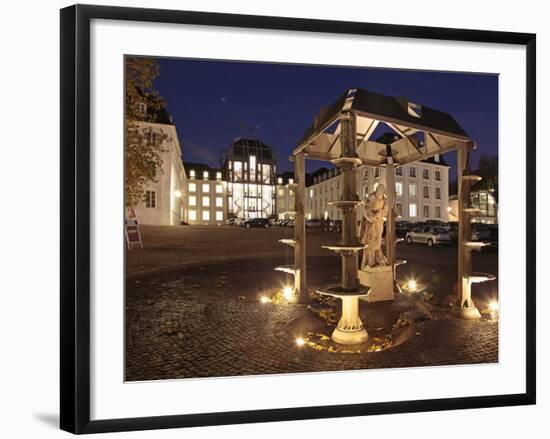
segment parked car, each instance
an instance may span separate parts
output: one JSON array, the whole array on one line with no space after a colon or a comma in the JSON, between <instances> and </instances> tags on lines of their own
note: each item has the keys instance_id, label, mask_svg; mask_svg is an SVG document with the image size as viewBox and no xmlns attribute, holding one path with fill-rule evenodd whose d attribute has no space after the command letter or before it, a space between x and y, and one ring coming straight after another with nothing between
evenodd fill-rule
<instances>
[{"instance_id":1,"label":"parked car","mask_svg":"<svg viewBox=\"0 0 550 439\"><path fill-rule=\"evenodd\" d=\"M342 228L342 221L340 220L330 220L329 225L329 231L333 232L340 233Z\"/></svg>"},{"instance_id":2,"label":"parked car","mask_svg":"<svg viewBox=\"0 0 550 439\"><path fill-rule=\"evenodd\" d=\"M240 226L242 227L244 225L245 219L241 218L236 218L234 222L235 227L236 226Z\"/></svg>"},{"instance_id":3,"label":"parked car","mask_svg":"<svg viewBox=\"0 0 550 439\"><path fill-rule=\"evenodd\" d=\"M489 229L487 225L486 224L478 223L472 223L471 228L471 239L474 241L489 241L491 237L491 234Z\"/></svg>"},{"instance_id":4,"label":"parked car","mask_svg":"<svg viewBox=\"0 0 550 439\"><path fill-rule=\"evenodd\" d=\"M249 228L254 227L258 227L269 228L271 225L268 218L251 218L247 219L244 223L244 227Z\"/></svg>"},{"instance_id":5,"label":"parked car","mask_svg":"<svg viewBox=\"0 0 550 439\"><path fill-rule=\"evenodd\" d=\"M434 245L447 244L451 242L451 239L448 231L440 226L434 226L427 225L416 228L414 231L407 232L406 237L406 243L411 244L414 242L422 243L426 243L429 247L433 247Z\"/></svg>"},{"instance_id":6,"label":"parked car","mask_svg":"<svg viewBox=\"0 0 550 439\"><path fill-rule=\"evenodd\" d=\"M290 219L286 222L285 226L288 227L294 227L294 219Z\"/></svg>"},{"instance_id":7,"label":"parked car","mask_svg":"<svg viewBox=\"0 0 550 439\"><path fill-rule=\"evenodd\" d=\"M230 218L226 220L226 225L235 225L236 218Z\"/></svg>"},{"instance_id":8,"label":"parked car","mask_svg":"<svg viewBox=\"0 0 550 439\"><path fill-rule=\"evenodd\" d=\"M306 219L305 226L307 228L317 228L321 227L321 221L318 219L308 219L307 221Z\"/></svg>"}]
</instances>

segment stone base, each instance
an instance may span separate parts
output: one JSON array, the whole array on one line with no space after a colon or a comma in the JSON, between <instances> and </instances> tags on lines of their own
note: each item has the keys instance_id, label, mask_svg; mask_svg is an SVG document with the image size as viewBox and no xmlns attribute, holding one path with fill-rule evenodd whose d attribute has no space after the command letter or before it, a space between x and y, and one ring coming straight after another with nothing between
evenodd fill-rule
<instances>
[{"instance_id":1,"label":"stone base","mask_svg":"<svg viewBox=\"0 0 550 439\"><path fill-rule=\"evenodd\" d=\"M341 329L337 327L332 334L332 340L339 344L350 345L354 345L363 343L367 341L368 337L367 331L363 328L359 330L349 331Z\"/></svg>"},{"instance_id":2,"label":"stone base","mask_svg":"<svg viewBox=\"0 0 550 439\"><path fill-rule=\"evenodd\" d=\"M370 292L361 300L365 300L368 302L390 301L394 299L394 288L393 267L389 266L382 266L378 267L365 267L364 269L358 270L358 277L360 284L370 287Z\"/></svg>"},{"instance_id":3,"label":"stone base","mask_svg":"<svg viewBox=\"0 0 550 439\"><path fill-rule=\"evenodd\" d=\"M456 316L465 319L469 320L480 319L481 315L479 311L475 306L473 307L465 307L453 306L455 307L451 308L451 313Z\"/></svg>"}]
</instances>

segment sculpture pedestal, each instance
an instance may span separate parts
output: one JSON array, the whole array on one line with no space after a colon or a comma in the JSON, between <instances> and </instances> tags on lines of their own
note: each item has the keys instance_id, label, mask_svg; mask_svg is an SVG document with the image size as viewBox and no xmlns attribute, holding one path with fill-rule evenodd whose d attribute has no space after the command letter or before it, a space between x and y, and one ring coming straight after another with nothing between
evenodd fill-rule
<instances>
[{"instance_id":1,"label":"sculpture pedestal","mask_svg":"<svg viewBox=\"0 0 550 439\"><path fill-rule=\"evenodd\" d=\"M351 291L343 289L338 285L333 285L321 290L317 290L318 293L328 295L342 299L342 315L335 329L332 334L332 338L335 342L346 345L354 345L366 342L368 338L368 334L359 316L359 298L367 295L368 289L361 286Z\"/></svg>"},{"instance_id":2,"label":"sculpture pedestal","mask_svg":"<svg viewBox=\"0 0 550 439\"><path fill-rule=\"evenodd\" d=\"M358 277L360 284L370 288L370 290L366 297L362 299L368 302L390 301L394 299L394 269L390 266L384 266L370 267L368 266L363 269L358 270Z\"/></svg>"}]
</instances>

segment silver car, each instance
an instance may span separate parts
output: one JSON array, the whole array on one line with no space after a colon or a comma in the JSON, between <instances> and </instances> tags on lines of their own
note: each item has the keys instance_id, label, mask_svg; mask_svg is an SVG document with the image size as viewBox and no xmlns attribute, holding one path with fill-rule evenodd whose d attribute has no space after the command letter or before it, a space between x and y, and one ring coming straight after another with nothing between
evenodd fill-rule
<instances>
[{"instance_id":1,"label":"silver car","mask_svg":"<svg viewBox=\"0 0 550 439\"><path fill-rule=\"evenodd\" d=\"M449 244L451 241L449 231L444 228L439 226L426 225L417 228L407 233L405 238L407 243L411 244L415 242L428 244L428 247L433 247L434 245Z\"/></svg>"}]
</instances>

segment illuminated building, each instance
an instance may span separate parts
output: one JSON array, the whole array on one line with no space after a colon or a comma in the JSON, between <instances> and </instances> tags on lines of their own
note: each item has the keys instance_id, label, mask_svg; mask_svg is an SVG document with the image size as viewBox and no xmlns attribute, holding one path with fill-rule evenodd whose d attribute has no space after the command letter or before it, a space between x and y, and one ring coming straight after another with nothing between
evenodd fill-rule
<instances>
[{"instance_id":1,"label":"illuminated building","mask_svg":"<svg viewBox=\"0 0 550 439\"><path fill-rule=\"evenodd\" d=\"M257 139L239 137L232 142L227 151L223 168L227 181L227 191L228 217L246 218L268 218L276 214L276 196L275 192L276 174L276 161L272 150L268 145Z\"/></svg>"}]
</instances>

